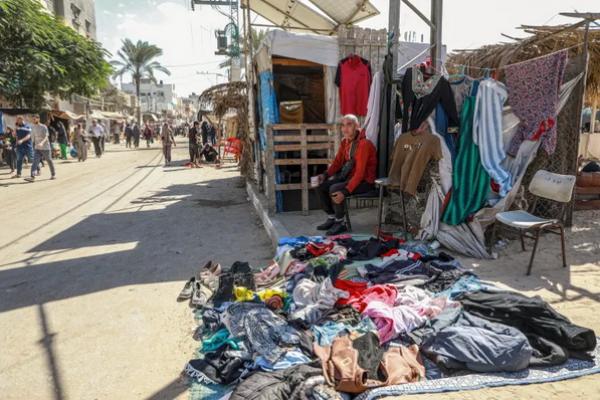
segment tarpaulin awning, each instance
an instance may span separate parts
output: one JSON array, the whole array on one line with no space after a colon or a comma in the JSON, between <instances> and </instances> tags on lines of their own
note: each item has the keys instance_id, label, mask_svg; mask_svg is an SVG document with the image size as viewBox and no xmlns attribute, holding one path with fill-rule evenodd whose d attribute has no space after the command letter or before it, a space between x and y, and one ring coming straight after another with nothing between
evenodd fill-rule
<instances>
[{"instance_id":1,"label":"tarpaulin awning","mask_svg":"<svg viewBox=\"0 0 600 400\"><path fill-rule=\"evenodd\" d=\"M103 114L106 119L117 120L125 120L127 117L121 113L117 112L105 111L100 112Z\"/></svg>"},{"instance_id":2,"label":"tarpaulin awning","mask_svg":"<svg viewBox=\"0 0 600 400\"><path fill-rule=\"evenodd\" d=\"M305 4L297 0L242 0L241 4L245 9L250 3L250 9L272 23L286 30L307 31L323 34L333 34L338 26L357 22L378 14L378 10L367 0L306 0L324 14L322 14Z\"/></svg>"},{"instance_id":3,"label":"tarpaulin awning","mask_svg":"<svg viewBox=\"0 0 600 400\"><path fill-rule=\"evenodd\" d=\"M59 118L73 120L81 120L85 119L85 116L74 113L70 111L53 111L52 114Z\"/></svg>"}]
</instances>

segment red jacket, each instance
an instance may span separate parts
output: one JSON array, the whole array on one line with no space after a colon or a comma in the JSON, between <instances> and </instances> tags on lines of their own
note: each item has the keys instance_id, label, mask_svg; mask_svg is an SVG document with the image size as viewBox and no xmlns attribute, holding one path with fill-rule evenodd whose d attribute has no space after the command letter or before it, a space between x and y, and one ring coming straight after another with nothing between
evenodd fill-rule
<instances>
[{"instance_id":1,"label":"red jacket","mask_svg":"<svg viewBox=\"0 0 600 400\"><path fill-rule=\"evenodd\" d=\"M371 72L370 65L367 61L356 55L354 55L344 59L339 63L336 75L336 83L339 88L340 103L341 115L354 114L360 116L367 116L367 107L371 82Z\"/></svg>"},{"instance_id":2,"label":"red jacket","mask_svg":"<svg viewBox=\"0 0 600 400\"><path fill-rule=\"evenodd\" d=\"M363 130L355 140L359 140L354 156L355 164L347 184L346 189L351 194L359 184L364 181L373 184L376 178L377 157L375 147L365 136ZM332 176L341 170L344 164L350 159L351 141L343 139L337 154L331 165L327 171L327 176Z\"/></svg>"}]
</instances>

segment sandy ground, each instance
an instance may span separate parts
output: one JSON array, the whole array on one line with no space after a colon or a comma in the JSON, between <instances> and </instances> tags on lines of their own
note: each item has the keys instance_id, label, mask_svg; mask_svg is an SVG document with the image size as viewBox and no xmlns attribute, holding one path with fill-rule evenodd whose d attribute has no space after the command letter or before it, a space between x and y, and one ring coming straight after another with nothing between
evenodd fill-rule
<instances>
[{"instance_id":1,"label":"sandy ground","mask_svg":"<svg viewBox=\"0 0 600 400\"><path fill-rule=\"evenodd\" d=\"M179 373L198 345L191 337L194 322L188 305L174 301L184 281L194 274L199 265L212 258L229 265L240 257L256 265L264 265L272 254L270 244L249 204L235 167L187 169L180 166L187 155L187 145L182 141L174 153L175 166L164 168L159 147L129 151L122 146L111 146L101 159L90 158L85 164L57 161L57 181L49 181L47 166L40 180L32 184L9 179L8 170L0 169L0 191L2 222L0 233L0 393L1 399L162 399L187 398L186 387L178 381Z\"/></svg>"}]
</instances>

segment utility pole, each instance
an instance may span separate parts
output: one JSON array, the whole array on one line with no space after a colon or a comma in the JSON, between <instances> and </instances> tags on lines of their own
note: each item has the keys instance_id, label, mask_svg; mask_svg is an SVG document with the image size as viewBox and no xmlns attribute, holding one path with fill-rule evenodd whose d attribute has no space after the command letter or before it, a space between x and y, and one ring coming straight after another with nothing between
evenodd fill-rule
<instances>
[{"instance_id":1,"label":"utility pole","mask_svg":"<svg viewBox=\"0 0 600 400\"><path fill-rule=\"evenodd\" d=\"M442 41L442 31L443 9L443 5L442 0L431 0L431 20L432 24L430 26L431 58L431 62L434 69L436 69L441 66L442 60L442 50L443 46Z\"/></svg>"}]
</instances>

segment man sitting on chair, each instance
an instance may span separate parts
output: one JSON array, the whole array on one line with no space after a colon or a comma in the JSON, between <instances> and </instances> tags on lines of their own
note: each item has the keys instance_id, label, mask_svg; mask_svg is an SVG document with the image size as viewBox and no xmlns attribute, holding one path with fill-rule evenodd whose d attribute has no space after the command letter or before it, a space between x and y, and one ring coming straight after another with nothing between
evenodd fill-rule
<instances>
[{"instance_id":1,"label":"man sitting on chair","mask_svg":"<svg viewBox=\"0 0 600 400\"><path fill-rule=\"evenodd\" d=\"M343 137L339 150L332 164L324 174L318 176L319 185L317 189L323 210L327 213L328 218L325 223L319 225L316 229L326 231L327 235L336 235L348 231L344 218L345 214L345 200L349 195L367 193L373 190L376 177L377 156L375 147L365 136L363 131L361 131L358 119L355 115L349 114L342 117L341 122L341 130Z\"/></svg>"}]
</instances>

